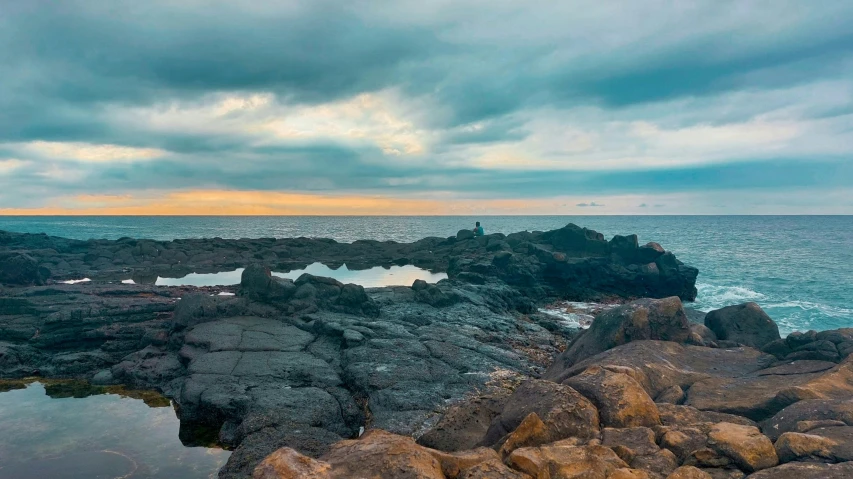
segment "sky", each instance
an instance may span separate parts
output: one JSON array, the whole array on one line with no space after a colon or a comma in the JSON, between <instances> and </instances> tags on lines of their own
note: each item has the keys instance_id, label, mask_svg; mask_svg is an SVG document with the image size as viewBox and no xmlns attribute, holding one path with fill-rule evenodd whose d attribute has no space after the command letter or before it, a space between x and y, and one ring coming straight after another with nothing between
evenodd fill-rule
<instances>
[{"instance_id":1,"label":"sky","mask_svg":"<svg viewBox=\"0 0 853 479\"><path fill-rule=\"evenodd\" d=\"M0 214L853 214L853 2L848 0L636 1L380 0L326 1L0 0Z\"/></svg>"}]
</instances>

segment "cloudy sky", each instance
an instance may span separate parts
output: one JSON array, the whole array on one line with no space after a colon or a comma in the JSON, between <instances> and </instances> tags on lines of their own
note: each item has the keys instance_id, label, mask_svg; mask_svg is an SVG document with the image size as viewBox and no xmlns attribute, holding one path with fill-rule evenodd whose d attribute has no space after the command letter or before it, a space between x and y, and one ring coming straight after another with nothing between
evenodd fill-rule
<instances>
[{"instance_id":1,"label":"cloudy sky","mask_svg":"<svg viewBox=\"0 0 853 479\"><path fill-rule=\"evenodd\" d=\"M643 214L853 213L853 2L848 0L794 1L547 1L469 0L324 1L0 0L0 213L231 214Z\"/></svg>"}]
</instances>

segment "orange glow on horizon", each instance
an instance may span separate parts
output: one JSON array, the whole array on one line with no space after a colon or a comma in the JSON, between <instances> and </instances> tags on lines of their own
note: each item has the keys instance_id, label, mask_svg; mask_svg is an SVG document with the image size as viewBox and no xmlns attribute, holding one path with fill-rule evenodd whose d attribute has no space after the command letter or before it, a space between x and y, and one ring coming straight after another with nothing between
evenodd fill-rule
<instances>
[{"instance_id":1,"label":"orange glow on horizon","mask_svg":"<svg viewBox=\"0 0 853 479\"><path fill-rule=\"evenodd\" d=\"M554 200L528 199L487 199L481 200L459 199L426 199L355 195L338 196L258 191L204 190L168 192L158 197L123 195L82 195L66 198L51 205L34 208L0 208L0 215L11 216L106 216L161 215L165 216L244 215L260 216L287 215L446 215L485 214L540 214L554 209Z\"/></svg>"}]
</instances>

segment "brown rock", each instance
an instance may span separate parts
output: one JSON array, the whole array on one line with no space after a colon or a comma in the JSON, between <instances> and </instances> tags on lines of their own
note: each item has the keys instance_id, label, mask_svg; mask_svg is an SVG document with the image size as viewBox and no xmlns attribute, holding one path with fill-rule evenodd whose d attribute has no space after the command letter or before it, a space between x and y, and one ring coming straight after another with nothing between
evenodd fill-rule
<instances>
[{"instance_id":1,"label":"brown rock","mask_svg":"<svg viewBox=\"0 0 853 479\"><path fill-rule=\"evenodd\" d=\"M712 479L708 473L701 470L695 467L691 466L682 466L677 469L670 474L666 479Z\"/></svg>"},{"instance_id":2,"label":"brown rock","mask_svg":"<svg viewBox=\"0 0 853 479\"><path fill-rule=\"evenodd\" d=\"M569 367L563 367L556 361L546 373L545 378L558 382L564 382L567 378L579 374L589 366L598 365L609 369L620 367L633 371L632 377L640 383L651 396L655 397L676 384L684 389L701 380L718 377L731 378L746 376L762 369L776 361L775 357L760 352L751 348L721 349L684 345L666 341L635 341L607 351Z\"/></svg>"},{"instance_id":3,"label":"brown rock","mask_svg":"<svg viewBox=\"0 0 853 479\"><path fill-rule=\"evenodd\" d=\"M658 395L655 399L655 403L680 404L684 400L685 394L682 388L678 384L666 389Z\"/></svg>"},{"instance_id":4,"label":"brown rock","mask_svg":"<svg viewBox=\"0 0 853 479\"><path fill-rule=\"evenodd\" d=\"M586 439L597 437L599 430L599 414L592 402L571 387L542 380L528 380L521 384L507 400L499 416L494 419L481 444L488 446L496 444L508 433L515 430L529 414L535 412L546 426L549 442L571 437Z\"/></svg>"},{"instance_id":5,"label":"brown rock","mask_svg":"<svg viewBox=\"0 0 853 479\"><path fill-rule=\"evenodd\" d=\"M613 446L608 446L624 461L629 464L631 463L636 456L636 453L630 448L626 446L622 445L617 445Z\"/></svg>"},{"instance_id":6,"label":"brown rock","mask_svg":"<svg viewBox=\"0 0 853 479\"><path fill-rule=\"evenodd\" d=\"M848 479L853 477L853 462L847 462L839 464L799 463L790 463L760 471L749 476L749 479Z\"/></svg>"},{"instance_id":7,"label":"brown rock","mask_svg":"<svg viewBox=\"0 0 853 479\"><path fill-rule=\"evenodd\" d=\"M549 433L547 427L535 412L531 412L513 432L508 437L500 449L500 455L504 457L516 449L522 447L534 447L551 442Z\"/></svg>"},{"instance_id":8,"label":"brown rock","mask_svg":"<svg viewBox=\"0 0 853 479\"><path fill-rule=\"evenodd\" d=\"M699 428L689 427L678 427L665 432L661 438L660 442L660 446L671 451L683 461L695 451L706 447L707 439L707 434Z\"/></svg>"},{"instance_id":9,"label":"brown rock","mask_svg":"<svg viewBox=\"0 0 853 479\"><path fill-rule=\"evenodd\" d=\"M461 472L455 479L532 479L529 475L518 471L514 471L505 465L498 458L493 458L475 465Z\"/></svg>"},{"instance_id":10,"label":"brown rock","mask_svg":"<svg viewBox=\"0 0 853 479\"><path fill-rule=\"evenodd\" d=\"M359 439L341 441L333 445L330 450L322 459L330 464L334 472L332 479L356 478L369 479L445 479L440 463L427 449L417 445L411 438L396 435L379 430L371 430Z\"/></svg>"},{"instance_id":11,"label":"brown rock","mask_svg":"<svg viewBox=\"0 0 853 479\"><path fill-rule=\"evenodd\" d=\"M830 449L838 444L835 441L821 436L806 434L788 432L781 435L775 444L776 451L780 461L784 463L799 460L803 460L833 462L833 455Z\"/></svg>"},{"instance_id":12,"label":"brown rock","mask_svg":"<svg viewBox=\"0 0 853 479\"><path fill-rule=\"evenodd\" d=\"M493 449L480 447L476 449L449 453L430 449L425 449L439 461L443 473L449 477L456 477L464 471L472 468L479 464L495 460L500 461L500 457Z\"/></svg>"},{"instance_id":13,"label":"brown rock","mask_svg":"<svg viewBox=\"0 0 853 479\"><path fill-rule=\"evenodd\" d=\"M780 411L773 417L763 422L761 426L762 430L770 439L776 441L784 432L807 432L798 430L798 423L806 421L821 421L826 420L839 421L847 425L853 425L853 400L845 399L843 400L803 400L789 406Z\"/></svg>"},{"instance_id":14,"label":"brown rock","mask_svg":"<svg viewBox=\"0 0 853 479\"><path fill-rule=\"evenodd\" d=\"M254 469L252 479L329 479L331 466L327 463L315 460L301 454L293 449L285 447L277 450L268 456Z\"/></svg>"},{"instance_id":15,"label":"brown rock","mask_svg":"<svg viewBox=\"0 0 853 479\"><path fill-rule=\"evenodd\" d=\"M757 423L747 418L731 414L722 413L711 411L701 411L693 407L681 405L662 404L658 404L658 408L662 424L666 426L683 426L704 423L712 423L725 422L750 426L757 426Z\"/></svg>"},{"instance_id":16,"label":"brown rock","mask_svg":"<svg viewBox=\"0 0 853 479\"><path fill-rule=\"evenodd\" d=\"M630 448L635 455L644 455L655 454L660 449L656 443L655 433L651 429L644 427L618 429L614 428L605 428L602 432L602 445L610 447L623 446Z\"/></svg>"},{"instance_id":17,"label":"brown rock","mask_svg":"<svg viewBox=\"0 0 853 479\"><path fill-rule=\"evenodd\" d=\"M795 432L806 433L814 429L826 427L841 427L846 426L846 423L836 420L817 420L813 421L797 421L796 428Z\"/></svg>"},{"instance_id":18,"label":"brown rock","mask_svg":"<svg viewBox=\"0 0 853 479\"><path fill-rule=\"evenodd\" d=\"M608 479L653 479L648 472L643 470L637 469L632 469L622 468L618 469L608 476Z\"/></svg>"},{"instance_id":19,"label":"brown rock","mask_svg":"<svg viewBox=\"0 0 853 479\"><path fill-rule=\"evenodd\" d=\"M482 442L490 425L503 409L508 395L492 395L476 397L450 407L435 426L420 437L417 442L424 446L444 451L460 451L474 448Z\"/></svg>"},{"instance_id":20,"label":"brown rock","mask_svg":"<svg viewBox=\"0 0 853 479\"><path fill-rule=\"evenodd\" d=\"M755 427L726 423L717 423L708 434L709 443L714 449L732 459L741 469L752 472L778 465L778 458L772 442Z\"/></svg>"},{"instance_id":21,"label":"brown rock","mask_svg":"<svg viewBox=\"0 0 853 479\"><path fill-rule=\"evenodd\" d=\"M666 449L662 449L655 453L650 455L638 455L631 463L631 467L637 469L641 469L664 476L668 475L676 469L679 465L678 458L670 451Z\"/></svg>"},{"instance_id":22,"label":"brown rock","mask_svg":"<svg viewBox=\"0 0 853 479\"><path fill-rule=\"evenodd\" d=\"M566 446L551 445L535 448L521 448L516 450L508 457L507 462L511 467L530 475L537 479L605 479L616 470L628 466L611 450L603 446Z\"/></svg>"},{"instance_id":23,"label":"brown rock","mask_svg":"<svg viewBox=\"0 0 853 479\"><path fill-rule=\"evenodd\" d=\"M688 465L707 468L720 468L728 466L732 463L731 459L708 447L694 450L687 456L683 462L684 465Z\"/></svg>"},{"instance_id":24,"label":"brown rock","mask_svg":"<svg viewBox=\"0 0 853 479\"><path fill-rule=\"evenodd\" d=\"M710 475L712 479L742 479L746 477L746 474L738 469L734 468L705 468L700 470Z\"/></svg>"},{"instance_id":25,"label":"brown rock","mask_svg":"<svg viewBox=\"0 0 853 479\"><path fill-rule=\"evenodd\" d=\"M621 428L643 426L648 427L660 424L660 418L656 405L639 383L626 374L615 373L594 365L582 373L566 380L567 384L588 398L598 407L602 422L604 426Z\"/></svg>"},{"instance_id":26,"label":"brown rock","mask_svg":"<svg viewBox=\"0 0 853 479\"><path fill-rule=\"evenodd\" d=\"M614 308L598 315L590 328L570 344L569 348L556 359L559 368L566 368L606 350L637 340L663 340L677 342L685 342L690 334L690 324L678 296L662 299L644 299Z\"/></svg>"}]
</instances>

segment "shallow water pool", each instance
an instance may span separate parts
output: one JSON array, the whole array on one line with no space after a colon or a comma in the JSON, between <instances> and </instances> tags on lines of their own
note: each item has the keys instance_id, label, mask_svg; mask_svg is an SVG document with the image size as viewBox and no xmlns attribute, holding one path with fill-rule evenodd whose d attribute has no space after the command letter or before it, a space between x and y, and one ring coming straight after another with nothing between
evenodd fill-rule
<instances>
[{"instance_id":1,"label":"shallow water pool","mask_svg":"<svg viewBox=\"0 0 853 479\"><path fill-rule=\"evenodd\" d=\"M305 272L316 276L331 277L343 283L351 283L358 284L366 288L390 286L410 286L416 279L421 279L429 283L434 283L447 278L446 273L434 273L411 265L383 267L378 266L362 270L351 270L344 264L339 268L333 269L317 261L303 269L294 270L287 272L272 272L274 276L295 280ZM192 273L180 278L168 278L158 277L155 284L165 286L225 286L239 284L244 269L240 268L233 271L205 274Z\"/></svg>"},{"instance_id":2,"label":"shallow water pool","mask_svg":"<svg viewBox=\"0 0 853 479\"><path fill-rule=\"evenodd\" d=\"M200 479L215 478L231 453L214 447L184 447L179 438L179 421L169 401L153 393L143 396L145 400L97 390L95 395L84 397L87 393L80 394L80 389L63 382L33 383L14 386L23 388L0 393L0 462L0 479L174 479Z\"/></svg>"}]
</instances>

